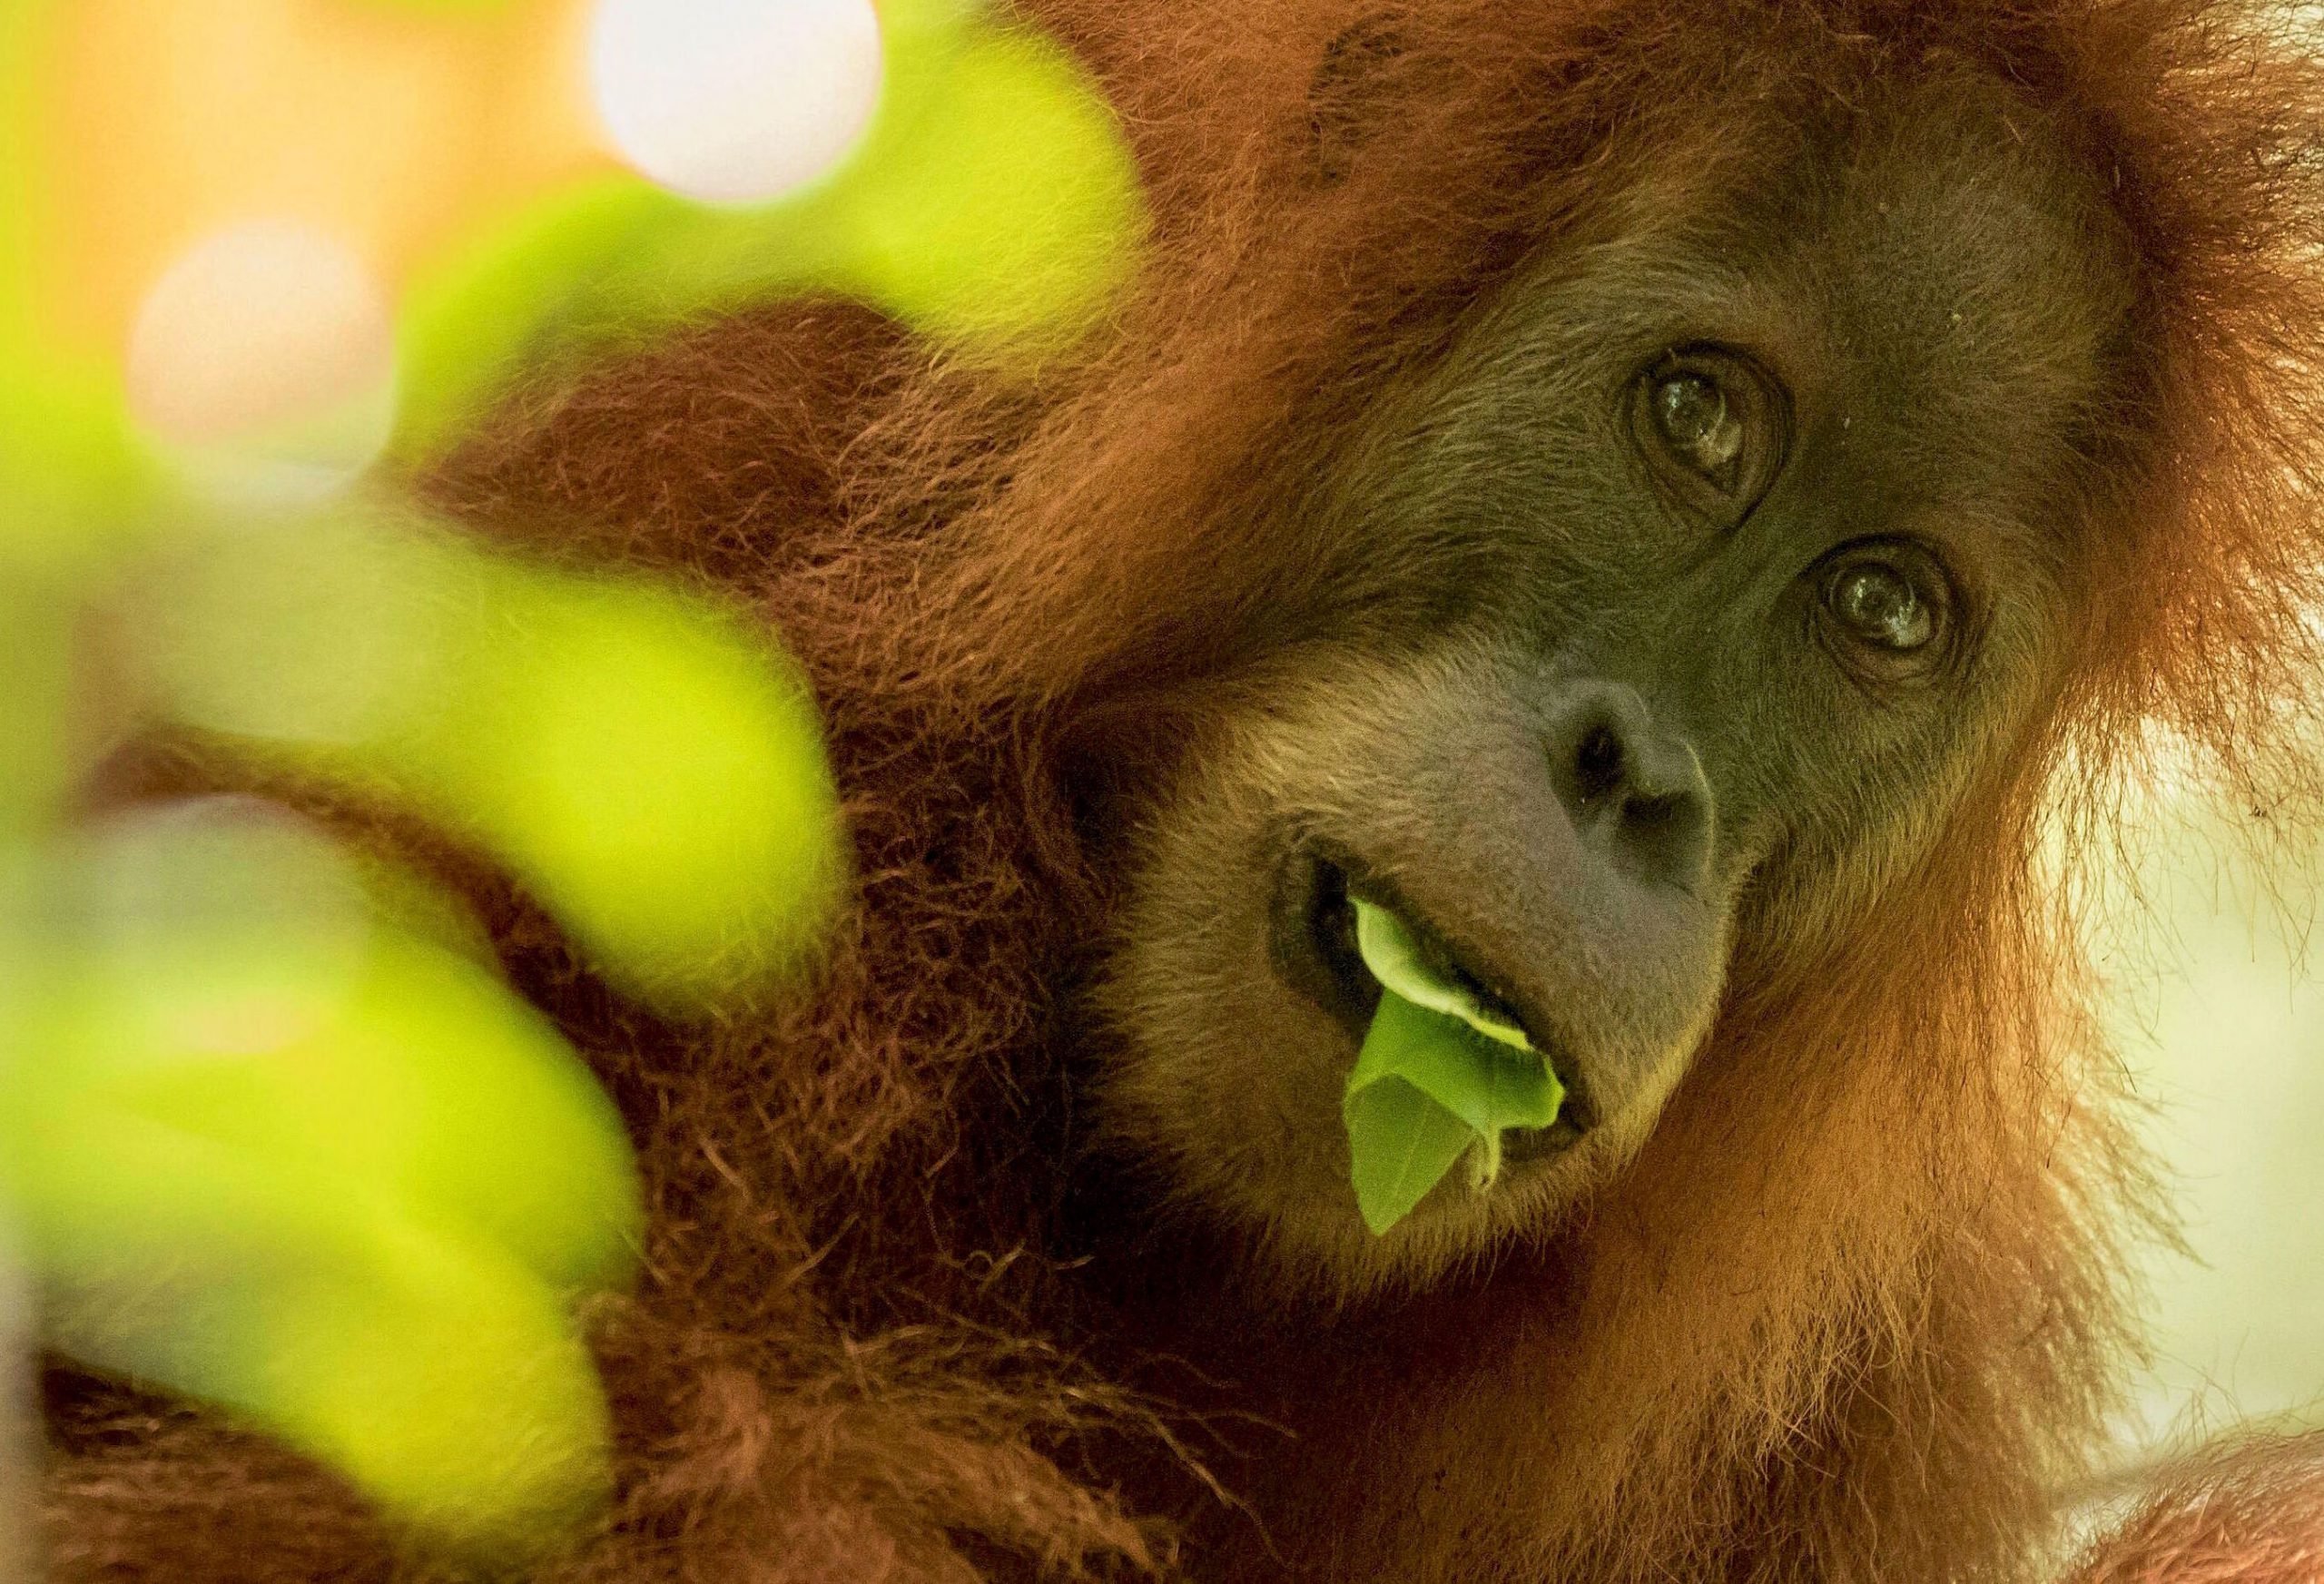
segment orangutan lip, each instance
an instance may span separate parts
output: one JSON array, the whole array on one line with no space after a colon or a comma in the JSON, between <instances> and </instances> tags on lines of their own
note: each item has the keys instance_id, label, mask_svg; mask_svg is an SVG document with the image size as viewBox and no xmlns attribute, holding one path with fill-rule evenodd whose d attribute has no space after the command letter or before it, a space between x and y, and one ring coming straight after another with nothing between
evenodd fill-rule
<instances>
[{"instance_id":1,"label":"orangutan lip","mask_svg":"<svg viewBox=\"0 0 2324 1584\"><path fill-rule=\"evenodd\" d=\"M1469 992L1482 1008L1521 1030L1554 1071L1569 1097L1558 1121L1548 1128L1518 1130L1507 1135L1503 1151L1511 1159L1526 1160L1562 1152L1588 1126L1589 1112L1577 1066L1564 1044L1547 1037L1544 1019L1528 1014L1469 967L1462 954L1390 884L1344 852L1305 845L1286 862L1278 889L1274 949L1277 968L1292 987L1319 1005L1346 1029L1354 1045L1362 1046L1384 991L1356 949L1354 898L1395 912L1444 973Z\"/></svg>"},{"instance_id":2,"label":"orangutan lip","mask_svg":"<svg viewBox=\"0 0 2324 1584\"><path fill-rule=\"evenodd\" d=\"M1310 895L1305 911L1305 936L1328 974L1335 993L1334 1011L1355 1014L1342 1020L1349 1023L1359 1043L1377 1008L1383 989L1361 959L1356 940L1356 918L1345 869L1319 858L1311 866Z\"/></svg>"},{"instance_id":3,"label":"orangutan lip","mask_svg":"<svg viewBox=\"0 0 2324 1584\"><path fill-rule=\"evenodd\" d=\"M1309 932L1336 979L1364 987L1367 1026L1370 1010L1375 1008L1382 989L1357 949L1354 902L1357 899L1395 915L1420 946L1423 955L1446 979L1469 994L1483 1011L1523 1031L1537 1050L1547 1048L1535 1019L1527 1017L1509 997L1495 991L1459 949L1422 913L1407 903L1393 886L1350 864L1319 854L1315 857Z\"/></svg>"}]
</instances>

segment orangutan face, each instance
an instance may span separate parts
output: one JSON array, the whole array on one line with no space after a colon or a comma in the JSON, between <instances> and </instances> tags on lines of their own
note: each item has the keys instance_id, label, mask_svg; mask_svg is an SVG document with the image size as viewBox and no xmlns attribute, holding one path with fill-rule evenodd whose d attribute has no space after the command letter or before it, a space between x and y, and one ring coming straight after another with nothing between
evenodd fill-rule
<instances>
[{"instance_id":1,"label":"orangutan face","mask_svg":"<svg viewBox=\"0 0 2324 1584\"><path fill-rule=\"evenodd\" d=\"M1770 895L1846 910L1916 861L1970 779L2009 749L2048 685L2074 581L2058 525L2120 367L2130 267L2098 192L1998 84L1955 79L1791 137L1777 182L1721 183L1716 153L1611 202L1469 314L1449 355L1378 401L1339 468L1307 496L1297 539L1325 559L1316 607L1279 613L1281 637L1216 691L1208 731L1129 822L1139 855L1101 1004L1115 1035L1095 1087L1105 1131L1183 1206L1237 1232L1266 1272L1342 1294L1423 1283L1512 1236L1547 1228L1638 1150L1708 1033L1739 945L1789 923ZM1354 935L1357 900L1394 916L1447 982L1545 1057L1567 1095L1552 1126L1509 1132L1490 1186L1452 1173L1384 1235L1358 1218L1342 1099L1382 991Z\"/></svg>"}]
</instances>

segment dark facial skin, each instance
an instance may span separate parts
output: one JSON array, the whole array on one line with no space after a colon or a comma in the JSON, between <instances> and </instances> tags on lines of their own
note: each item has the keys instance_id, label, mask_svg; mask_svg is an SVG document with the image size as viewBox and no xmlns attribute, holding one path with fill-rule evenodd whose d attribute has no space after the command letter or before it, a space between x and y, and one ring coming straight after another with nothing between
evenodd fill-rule
<instances>
[{"instance_id":1,"label":"dark facial skin","mask_svg":"<svg viewBox=\"0 0 2324 1584\"><path fill-rule=\"evenodd\" d=\"M2056 526L2073 469L2120 378L2130 270L2095 182L2067 163L2040 119L1994 84L1952 81L1817 124L1771 112L1760 144L1730 137L1666 162L1471 312L1447 354L1383 399L1305 507L1299 538L1324 546L1326 598L1282 618L1288 641L1235 681L1201 745L1133 822L1141 845L1102 1004L1118 1038L1095 1087L1102 1128L1188 1207L1240 1235L1262 1278L1343 1298L1414 1286L1558 1219L1636 1152L1703 1042L1748 933L1798 929L1771 895L1845 910L1916 860L1968 779L2010 750L2046 684L2074 587ZM1398 908L1549 1054L1572 1097L1557 1127L1510 1140L1513 1168L1482 1193L1456 1173L1384 1238L1358 1220L1339 1105L1377 990L1351 949L1348 892Z\"/></svg>"}]
</instances>

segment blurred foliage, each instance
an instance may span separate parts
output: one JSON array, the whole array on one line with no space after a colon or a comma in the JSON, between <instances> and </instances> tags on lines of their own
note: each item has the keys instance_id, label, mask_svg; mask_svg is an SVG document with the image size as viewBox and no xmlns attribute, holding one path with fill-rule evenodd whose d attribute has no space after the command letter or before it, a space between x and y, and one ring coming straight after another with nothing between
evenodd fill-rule
<instances>
[{"instance_id":1,"label":"blurred foliage","mask_svg":"<svg viewBox=\"0 0 2324 1584\"><path fill-rule=\"evenodd\" d=\"M1037 35L992 25L975 9L940 0L904 0L882 9L889 72L879 112L862 145L832 177L782 202L743 211L692 203L628 174L594 177L484 232L417 283L405 323L402 365L409 382L399 448L420 452L459 428L514 370L534 366L547 326L566 357L783 291L822 290L860 297L967 354L1009 361L1035 360L1085 331L1136 267L1144 219L1134 168L1103 103L1068 55Z\"/></svg>"},{"instance_id":2,"label":"blurred foliage","mask_svg":"<svg viewBox=\"0 0 2324 1584\"><path fill-rule=\"evenodd\" d=\"M359 871L327 840L255 806L217 800L165 809L77 836L10 874L0 1008L21 1058L0 1066L0 1186L26 1225L50 1343L89 1363L176 1386L252 1414L408 1514L488 1541L520 1536L596 1492L604 1477L607 1427L588 1357L565 1314L570 1297L623 1278L639 1230L636 1186L618 1117L556 1035L468 954L393 923L366 897Z\"/></svg>"},{"instance_id":3,"label":"blurred foliage","mask_svg":"<svg viewBox=\"0 0 2324 1584\"><path fill-rule=\"evenodd\" d=\"M822 754L816 713L803 681L740 624L653 582L559 573L486 556L455 537L401 520L346 511L186 534L150 558L123 610L170 718L241 740L245 753L397 800L490 850L550 906L616 983L677 1013L744 988L798 956L843 881L834 843L837 798Z\"/></svg>"},{"instance_id":4,"label":"blurred foliage","mask_svg":"<svg viewBox=\"0 0 2324 1584\"><path fill-rule=\"evenodd\" d=\"M584 1296L625 1280L643 1228L635 1169L619 1120L573 1051L507 989L458 904L389 862L252 799L203 799L93 817L82 792L113 751L149 729L197 733L261 770L428 821L507 868L615 986L673 1017L714 1011L785 982L848 884L835 794L806 682L745 617L646 578L582 576L488 552L334 466L361 462L342 420L387 400L402 462L458 442L514 380L785 292L844 292L886 309L958 355L1019 366L1040 360L1096 322L1137 260L1143 211L1127 148L1088 80L1054 44L953 0L892 0L881 9L887 80L869 135L838 171L779 202L715 209L665 193L587 146L519 168L520 201L444 158L440 223L376 275L394 326L392 383L325 393L344 408L291 411L218 444L140 427L128 306L93 317L65 301L82 278L126 256L78 222L57 70L79 30L135 11L24 0L0 6L0 1220L13 1221L38 1290L43 1342L92 1366L207 1399L329 1461L404 1521L471 1547L530 1546L588 1510L607 1481L607 1414L575 1313ZM390 24L449 59L467 28L501 52L555 32L554 0L251 0L318 27ZM169 96L109 87L103 54L74 103L159 148L208 130L161 123ZM267 301L195 295L197 325L247 310L242 355L284 336ZM261 238L276 267L323 231L295 213ZM109 211L147 219L184 196L162 182ZM186 214L193 238L252 216ZM433 127L374 128L391 152Z\"/></svg>"}]
</instances>

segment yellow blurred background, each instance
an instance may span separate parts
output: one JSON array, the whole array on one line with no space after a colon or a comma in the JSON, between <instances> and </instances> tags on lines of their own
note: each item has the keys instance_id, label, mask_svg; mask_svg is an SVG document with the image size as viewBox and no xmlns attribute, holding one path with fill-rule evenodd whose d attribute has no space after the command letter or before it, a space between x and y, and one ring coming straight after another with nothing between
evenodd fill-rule
<instances>
[{"instance_id":1,"label":"yellow blurred background","mask_svg":"<svg viewBox=\"0 0 2324 1584\"><path fill-rule=\"evenodd\" d=\"M2145 1107L2140 1131L2162 1166L2181 1223L2185 1250L2149 1249L2145 1260L2154 1362L2135 1379L2135 1402L2122 1429L2127 1460L2257 1417L2324 1425L2324 930L2319 930L2317 863L2324 851L2255 859L2232 811L2190 787L2160 787L2137 822L2136 851L2107 887L2111 1029Z\"/></svg>"},{"instance_id":2,"label":"yellow blurred background","mask_svg":"<svg viewBox=\"0 0 2324 1584\"><path fill-rule=\"evenodd\" d=\"M392 289L460 228L591 169L614 169L584 92L586 5L576 0L528 0L446 14L438 8L276 0L79 0L53 67L48 147L64 154L48 184L54 251L46 296L64 328L109 344L123 337L146 290L177 256L220 226L256 217L293 216L344 241Z\"/></svg>"}]
</instances>

